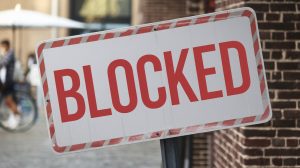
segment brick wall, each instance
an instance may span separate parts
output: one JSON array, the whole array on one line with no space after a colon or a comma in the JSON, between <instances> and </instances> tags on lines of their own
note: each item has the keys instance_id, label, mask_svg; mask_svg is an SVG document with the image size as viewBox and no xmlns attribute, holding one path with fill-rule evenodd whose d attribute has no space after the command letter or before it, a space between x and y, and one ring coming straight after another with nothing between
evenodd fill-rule
<instances>
[{"instance_id":1,"label":"brick wall","mask_svg":"<svg viewBox=\"0 0 300 168\"><path fill-rule=\"evenodd\" d=\"M213 145L212 141L213 135L212 133L203 133L201 134L197 134L192 136L192 158L191 167L204 168L208 167L212 167L212 156L213 148L212 150Z\"/></svg>"},{"instance_id":2,"label":"brick wall","mask_svg":"<svg viewBox=\"0 0 300 168\"><path fill-rule=\"evenodd\" d=\"M185 0L141 0L143 1L138 1L140 2L139 7L140 12L138 13L142 16L140 24L141 23L147 23L154 22L171 19L187 16L188 15L187 8L187 1Z\"/></svg>"},{"instance_id":3,"label":"brick wall","mask_svg":"<svg viewBox=\"0 0 300 168\"><path fill-rule=\"evenodd\" d=\"M300 142L300 51L300 1L294 0L249 0L244 2L238 1L227 4L222 0L216 0L217 11L238 6L247 6L251 7L257 12L258 24L262 44L264 61L265 65L273 112L273 117L271 121L267 123L258 125L227 130L218 131L214 133L213 144L214 158L213 167L279 167L284 166L289 167L300 166L300 150L299 146Z\"/></svg>"},{"instance_id":4,"label":"brick wall","mask_svg":"<svg viewBox=\"0 0 300 168\"><path fill-rule=\"evenodd\" d=\"M215 1L216 5L216 11L224 10L234 8L240 7L244 5L245 4L245 0L213 0L211 1Z\"/></svg>"}]
</instances>

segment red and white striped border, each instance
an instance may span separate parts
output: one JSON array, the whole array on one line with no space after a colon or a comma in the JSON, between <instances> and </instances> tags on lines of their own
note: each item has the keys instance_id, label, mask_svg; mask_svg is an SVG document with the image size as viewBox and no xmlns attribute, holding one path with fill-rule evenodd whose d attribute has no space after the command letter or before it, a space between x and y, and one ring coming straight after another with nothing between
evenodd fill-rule
<instances>
[{"instance_id":1,"label":"red and white striped border","mask_svg":"<svg viewBox=\"0 0 300 168\"><path fill-rule=\"evenodd\" d=\"M216 130L234 127L237 126L244 126L253 123L260 123L268 121L271 117L271 108L269 100L268 89L266 83L264 72L264 67L261 52L257 23L254 11L250 8L239 8L210 14L190 17L160 22L137 26L130 27L124 30L107 31L90 34L52 41L42 42L37 48L36 53L38 58L41 77L45 101L50 136L52 140L54 151L60 153L73 151L77 151L90 148L96 148L121 144L126 144L135 142L179 136ZM255 116L251 116L243 118L220 121L198 125L189 126L184 128L179 128L157 131L144 134L140 134L126 137L122 137L105 140L100 140L88 143L78 144L67 146L59 146L56 141L55 131L55 127L53 123L53 119L51 105L49 98L47 77L45 71L45 63L43 57L43 50L70 45L74 45L78 44L110 39L139 34L176 28L186 26L200 24L204 24L208 22L214 22L229 19L235 17L245 17L249 18L252 35L258 75L260 79L260 84L261 96L264 108L265 109L262 115Z\"/></svg>"}]
</instances>

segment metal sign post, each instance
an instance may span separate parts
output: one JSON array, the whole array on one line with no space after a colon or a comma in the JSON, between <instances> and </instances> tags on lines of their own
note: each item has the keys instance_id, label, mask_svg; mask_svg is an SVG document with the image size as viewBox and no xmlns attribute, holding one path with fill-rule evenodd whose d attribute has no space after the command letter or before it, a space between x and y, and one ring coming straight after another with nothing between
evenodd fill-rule
<instances>
[{"instance_id":1,"label":"metal sign post","mask_svg":"<svg viewBox=\"0 0 300 168\"><path fill-rule=\"evenodd\" d=\"M185 137L174 137L176 138L171 138L160 140L161 149L162 159L162 168L182 168L183 166L184 148L184 143Z\"/></svg>"},{"instance_id":2,"label":"metal sign post","mask_svg":"<svg viewBox=\"0 0 300 168\"><path fill-rule=\"evenodd\" d=\"M178 137L160 140L161 149L162 161L162 168L190 168L192 164L192 149L191 151L192 145L192 136L180 136L182 137Z\"/></svg>"}]
</instances>

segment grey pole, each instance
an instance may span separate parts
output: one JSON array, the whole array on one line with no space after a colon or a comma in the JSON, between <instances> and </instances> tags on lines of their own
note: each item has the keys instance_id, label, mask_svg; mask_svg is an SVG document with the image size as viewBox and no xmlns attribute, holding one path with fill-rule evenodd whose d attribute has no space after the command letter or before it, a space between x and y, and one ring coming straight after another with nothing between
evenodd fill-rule
<instances>
[{"instance_id":1,"label":"grey pole","mask_svg":"<svg viewBox=\"0 0 300 168\"><path fill-rule=\"evenodd\" d=\"M162 161L162 168L182 168L183 166L184 148L184 138L186 137L174 137L176 138L171 138L160 140L161 149Z\"/></svg>"}]
</instances>

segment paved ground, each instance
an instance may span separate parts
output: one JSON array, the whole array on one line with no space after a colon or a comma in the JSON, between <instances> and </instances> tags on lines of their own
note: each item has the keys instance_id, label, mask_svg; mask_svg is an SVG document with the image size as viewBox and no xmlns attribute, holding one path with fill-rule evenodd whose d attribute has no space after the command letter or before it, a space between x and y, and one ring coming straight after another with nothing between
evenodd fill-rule
<instances>
[{"instance_id":1,"label":"paved ground","mask_svg":"<svg viewBox=\"0 0 300 168\"><path fill-rule=\"evenodd\" d=\"M50 142L48 139L48 135L46 131L46 125L44 120L44 116L41 116L36 126L26 133L7 133L0 129L0 168L58 168L62 167L67 168L159 168L161 163L161 158L159 145L159 141L141 143L123 146L102 149L60 156L55 155L50 148Z\"/></svg>"}]
</instances>

